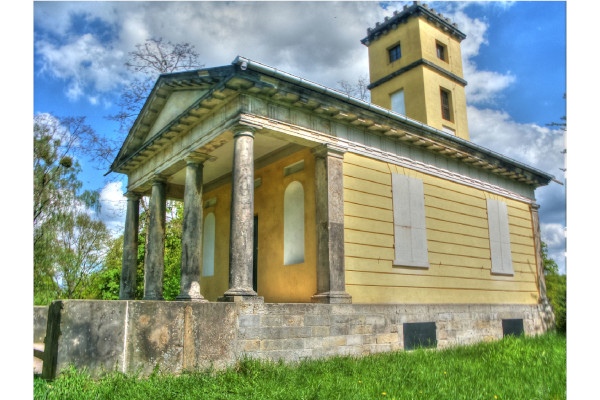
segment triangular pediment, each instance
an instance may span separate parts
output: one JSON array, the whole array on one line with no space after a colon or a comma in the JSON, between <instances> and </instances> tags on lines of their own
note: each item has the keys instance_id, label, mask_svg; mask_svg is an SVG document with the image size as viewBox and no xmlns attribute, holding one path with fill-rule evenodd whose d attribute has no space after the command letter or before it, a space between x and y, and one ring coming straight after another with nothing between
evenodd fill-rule
<instances>
[{"instance_id":1,"label":"triangular pediment","mask_svg":"<svg viewBox=\"0 0 600 400\"><path fill-rule=\"evenodd\" d=\"M154 137L159 132L163 129L172 121L181 114L182 111L188 108L201 97L208 92L208 89L197 89L195 90L190 90L176 91L172 92L168 99L164 104L155 121L142 143L143 144Z\"/></svg>"},{"instance_id":2,"label":"triangular pediment","mask_svg":"<svg viewBox=\"0 0 600 400\"><path fill-rule=\"evenodd\" d=\"M111 169L112 170L137 152L151 141L156 141L160 135L182 115L209 92L233 75L234 71L232 66L225 66L163 75L159 77L133 125L118 154L112 164Z\"/></svg>"}]
</instances>

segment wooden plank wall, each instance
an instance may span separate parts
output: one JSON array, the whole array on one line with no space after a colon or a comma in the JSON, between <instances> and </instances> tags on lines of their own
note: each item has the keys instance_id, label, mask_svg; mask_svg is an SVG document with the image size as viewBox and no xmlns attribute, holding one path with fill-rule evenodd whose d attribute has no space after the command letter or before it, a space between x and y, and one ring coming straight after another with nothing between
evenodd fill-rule
<instances>
[{"instance_id":1,"label":"wooden plank wall","mask_svg":"<svg viewBox=\"0 0 600 400\"><path fill-rule=\"evenodd\" d=\"M538 302L536 259L530 208L528 204L412 170L346 152L344 164L345 260L347 292L353 295L353 303L423 303L534 304ZM394 254L391 173L399 173L422 179L424 183L426 223L430 268L412 268L392 265ZM507 202L514 276L492 275L487 219L486 197Z\"/></svg>"}]
</instances>

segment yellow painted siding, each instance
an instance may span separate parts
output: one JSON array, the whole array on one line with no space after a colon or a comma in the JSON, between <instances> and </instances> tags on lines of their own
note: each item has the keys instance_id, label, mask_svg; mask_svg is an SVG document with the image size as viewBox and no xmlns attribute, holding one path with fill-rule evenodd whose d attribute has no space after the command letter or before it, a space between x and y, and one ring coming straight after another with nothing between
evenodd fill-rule
<instances>
[{"instance_id":1,"label":"yellow painted siding","mask_svg":"<svg viewBox=\"0 0 600 400\"><path fill-rule=\"evenodd\" d=\"M536 261L531 215L527 204L422 173L349 153L344 156L345 258L347 292L352 295L354 303L496 303L535 304L538 299ZM394 252L394 237L391 183L391 173L399 173L421 179L424 185L425 207L429 268L414 268L393 266ZM514 276L492 275L486 203L487 197L507 202Z\"/></svg>"}]
</instances>

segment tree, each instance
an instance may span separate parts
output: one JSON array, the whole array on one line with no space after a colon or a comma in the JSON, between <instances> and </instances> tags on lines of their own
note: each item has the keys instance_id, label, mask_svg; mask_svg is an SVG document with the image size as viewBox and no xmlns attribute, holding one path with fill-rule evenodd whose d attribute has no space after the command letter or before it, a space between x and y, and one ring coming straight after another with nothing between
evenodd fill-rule
<instances>
[{"instance_id":1,"label":"tree","mask_svg":"<svg viewBox=\"0 0 600 400\"><path fill-rule=\"evenodd\" d=\"M142 43L135 46L136 50L129 53L129 59L124 65L136 76L122 91L118 104L120 111L116 114L109 116L109 120L119 121L120 129L124 133L128 132L142 107L156 80L160 74L196 69L204 67L199 62L199 54L195 51L194 46L188 43L182 43L174 44L169 41L165 42L162 38L155 39L151 38Z\"/></svg>"},{"instance_id":2,"label":"tree","mask_svg":"<svg viewBox=\"0 0 600 400\"><path fill-rule=\"evenodd\" d=\"M41 229L43 224L52 218L50 217L70 208L77 196L77 192L82 188L82 184L77 177L81 169L76 157L87 152L86 147L81 147L81 143L98 140L98 136L89 125L85 124L85 117L71 117L59 119L49 114L34 115L34 206L33 211L34 227L39 228L36 233L35 239L39 240L45 231ZM88 207L98 205L98 194L89 191L79 196L79 200L84 201Z\"/></svg>"},{"instance_id":3,"label":"tree","mask_svg":"<svg viewBox=\"0 0 600 400\"><path fill-rule=\"evenodd\" d=\"M344 93L350 96L355 97L361 100L366 101L370 101L370 92L368 88L368 79L365 75L358 78L356 83L352 84L345 80L338 81L338 85L340 86L340 90Z\"/></svg>"},{"instance_id":4,"label":"tree","mask_svg":"<svg viewBox=\"0 0 600 400\"><path fill-rule=\"evenodd\" d=\"M86 291L84 297L105 300L118 300L120 295L120 281L122 266L123 244L123 234L118 237L111 239L103 261L101 269L92 274L90 278L90 284Z\"/></svg>"},{"instance_id":5,"label":"tree","mask_svg":"<svg viewBox=\"0 0 600 400\"><path fill-rule=\"evenodd\" d=\"M54 261L56 282L60 290L60 297L70 299L85 298L86 289L90 286L93 273L101 269L110 240L110 235L104 223L99 220L93 220L86 212L71 211L60 216L57 226L56 257Z\"/></svg>"},{"instance_id":6,"label":"tree","mask_svg":"<svg viewBox=\"0 0 600 400\"><path fill-rule=\"evenodd\" d=\"M546 288L546 294L554 311L556 327L557 331L564 333L566 333L566 316L567 312L566 285L566 275L559 274L558 266L555 261L548 256L548 248L546 243L542 242L542 258Z\"/></svg>"},{"instance_id":7,"label":"tree","mask_svg":"<svg viewBox=\"0 0 600 400\"><path fill-rule=\"evenodd\" d=\"M80 284L73 284L74 264L84 269L88 266L90 250L76 247L70 253L65 246L65 240L72 231L72 239L81 234L87 225L92 225L95 234L102 233L103 224L94 222L84 213L99 210L99 194L95 191L82 191L82 184L77 175L82 171L77 157L87 153L89 147L81 145L99 137L86 123L84 117L71 117L59 119L49 114L34 115L34 202L33 206L34 242L34 304L48 304L51 300L65 296L65 282L68 281L71 288L66 291L67 296L73 295ZM83 256L87 252L81 262L77 264L77 257ZM71 268L64 267L68 261L72 264Z\"/></svg>"},{"instance_id":8,"label":"tree","mask_svg":"<svg viewBox=\"0 0 600 400\"><path fill-rule=\"evenodd\" d=\"M546 243L542 241L541 246L542 257L543 265L544 275L554 274L558 274L559 272L557 263L552 259L548 257L548 247Z\"/></svg>"}]
</instances>

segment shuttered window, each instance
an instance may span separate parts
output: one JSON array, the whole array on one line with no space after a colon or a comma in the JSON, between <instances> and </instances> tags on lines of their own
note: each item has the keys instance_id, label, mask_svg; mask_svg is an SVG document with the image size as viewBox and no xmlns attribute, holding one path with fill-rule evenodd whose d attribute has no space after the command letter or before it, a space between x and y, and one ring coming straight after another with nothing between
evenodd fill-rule
<instances>
[{"instance_id":1,"label":"shuttered window","mask_svg":"<svg viewBox=\"0 0 600 400\"><path fill-rule=\"evenodd\" d=\"M488 220L490 244L491 258L492 265L491 269L492 273L510 275L514 274L512 263L509 227L507 205L503 202L496 200L488 199L487 204Z\"/></svg>"},{"instance_id":2,"label":"shuttered window","mask_svg":"<svg viewBox=\"0 0 600 400\"><path fill-rule=\"evenodd\" d=\"M202 275L206 277L210 276L214 276L214 267L215 245L215 216L212 212L208 214L204 217L203 239L203 251L202 255L203 259L202 271Z\"/></svg>"},{"instance_id":3,"label":"shuttered window","mask_svg":"<svg viewBox=\"0 0 600 400\"><path fill-rule=\"evenodd\" d=\"M302 184L297 181L293 181L287 187L284 194L284 265L290 265L304 263L304 252L305 248L304 233L304 192Z\"/></svg>"},{"instance_id":4,"label":"shuttered window","mask_svg":"<svg viewBox=\"0 0 600 400\"><path fill-rule=\"evenodd\" d=\"M400 91L394 92L391 96L391 105L392 111L405 115L406 116L404 91L402 90L398 90Z\"/></svg>"},{"instance_id":5,"label":"shuttered window","mask_svg":"<svg viewBox=\"0 0 600 400\"><path fill-rule=\"evenodd\" d=\"M446 120L451 121L451 97L449 92L443 89L440 89L441 108L442 118Z\"/></svg>"},{"instance_id":6,"label":"shuttered window","mask_svg":"<svg viewBox=\"0 0 600 400\"><path fill-rule=\"evenodd\" d=\"M422 180L398 174L392 174L392 186L394 229L394 265L398 266L421 267L429 267L425 218L424 192Z\"/></svg>"}]
</instances>

